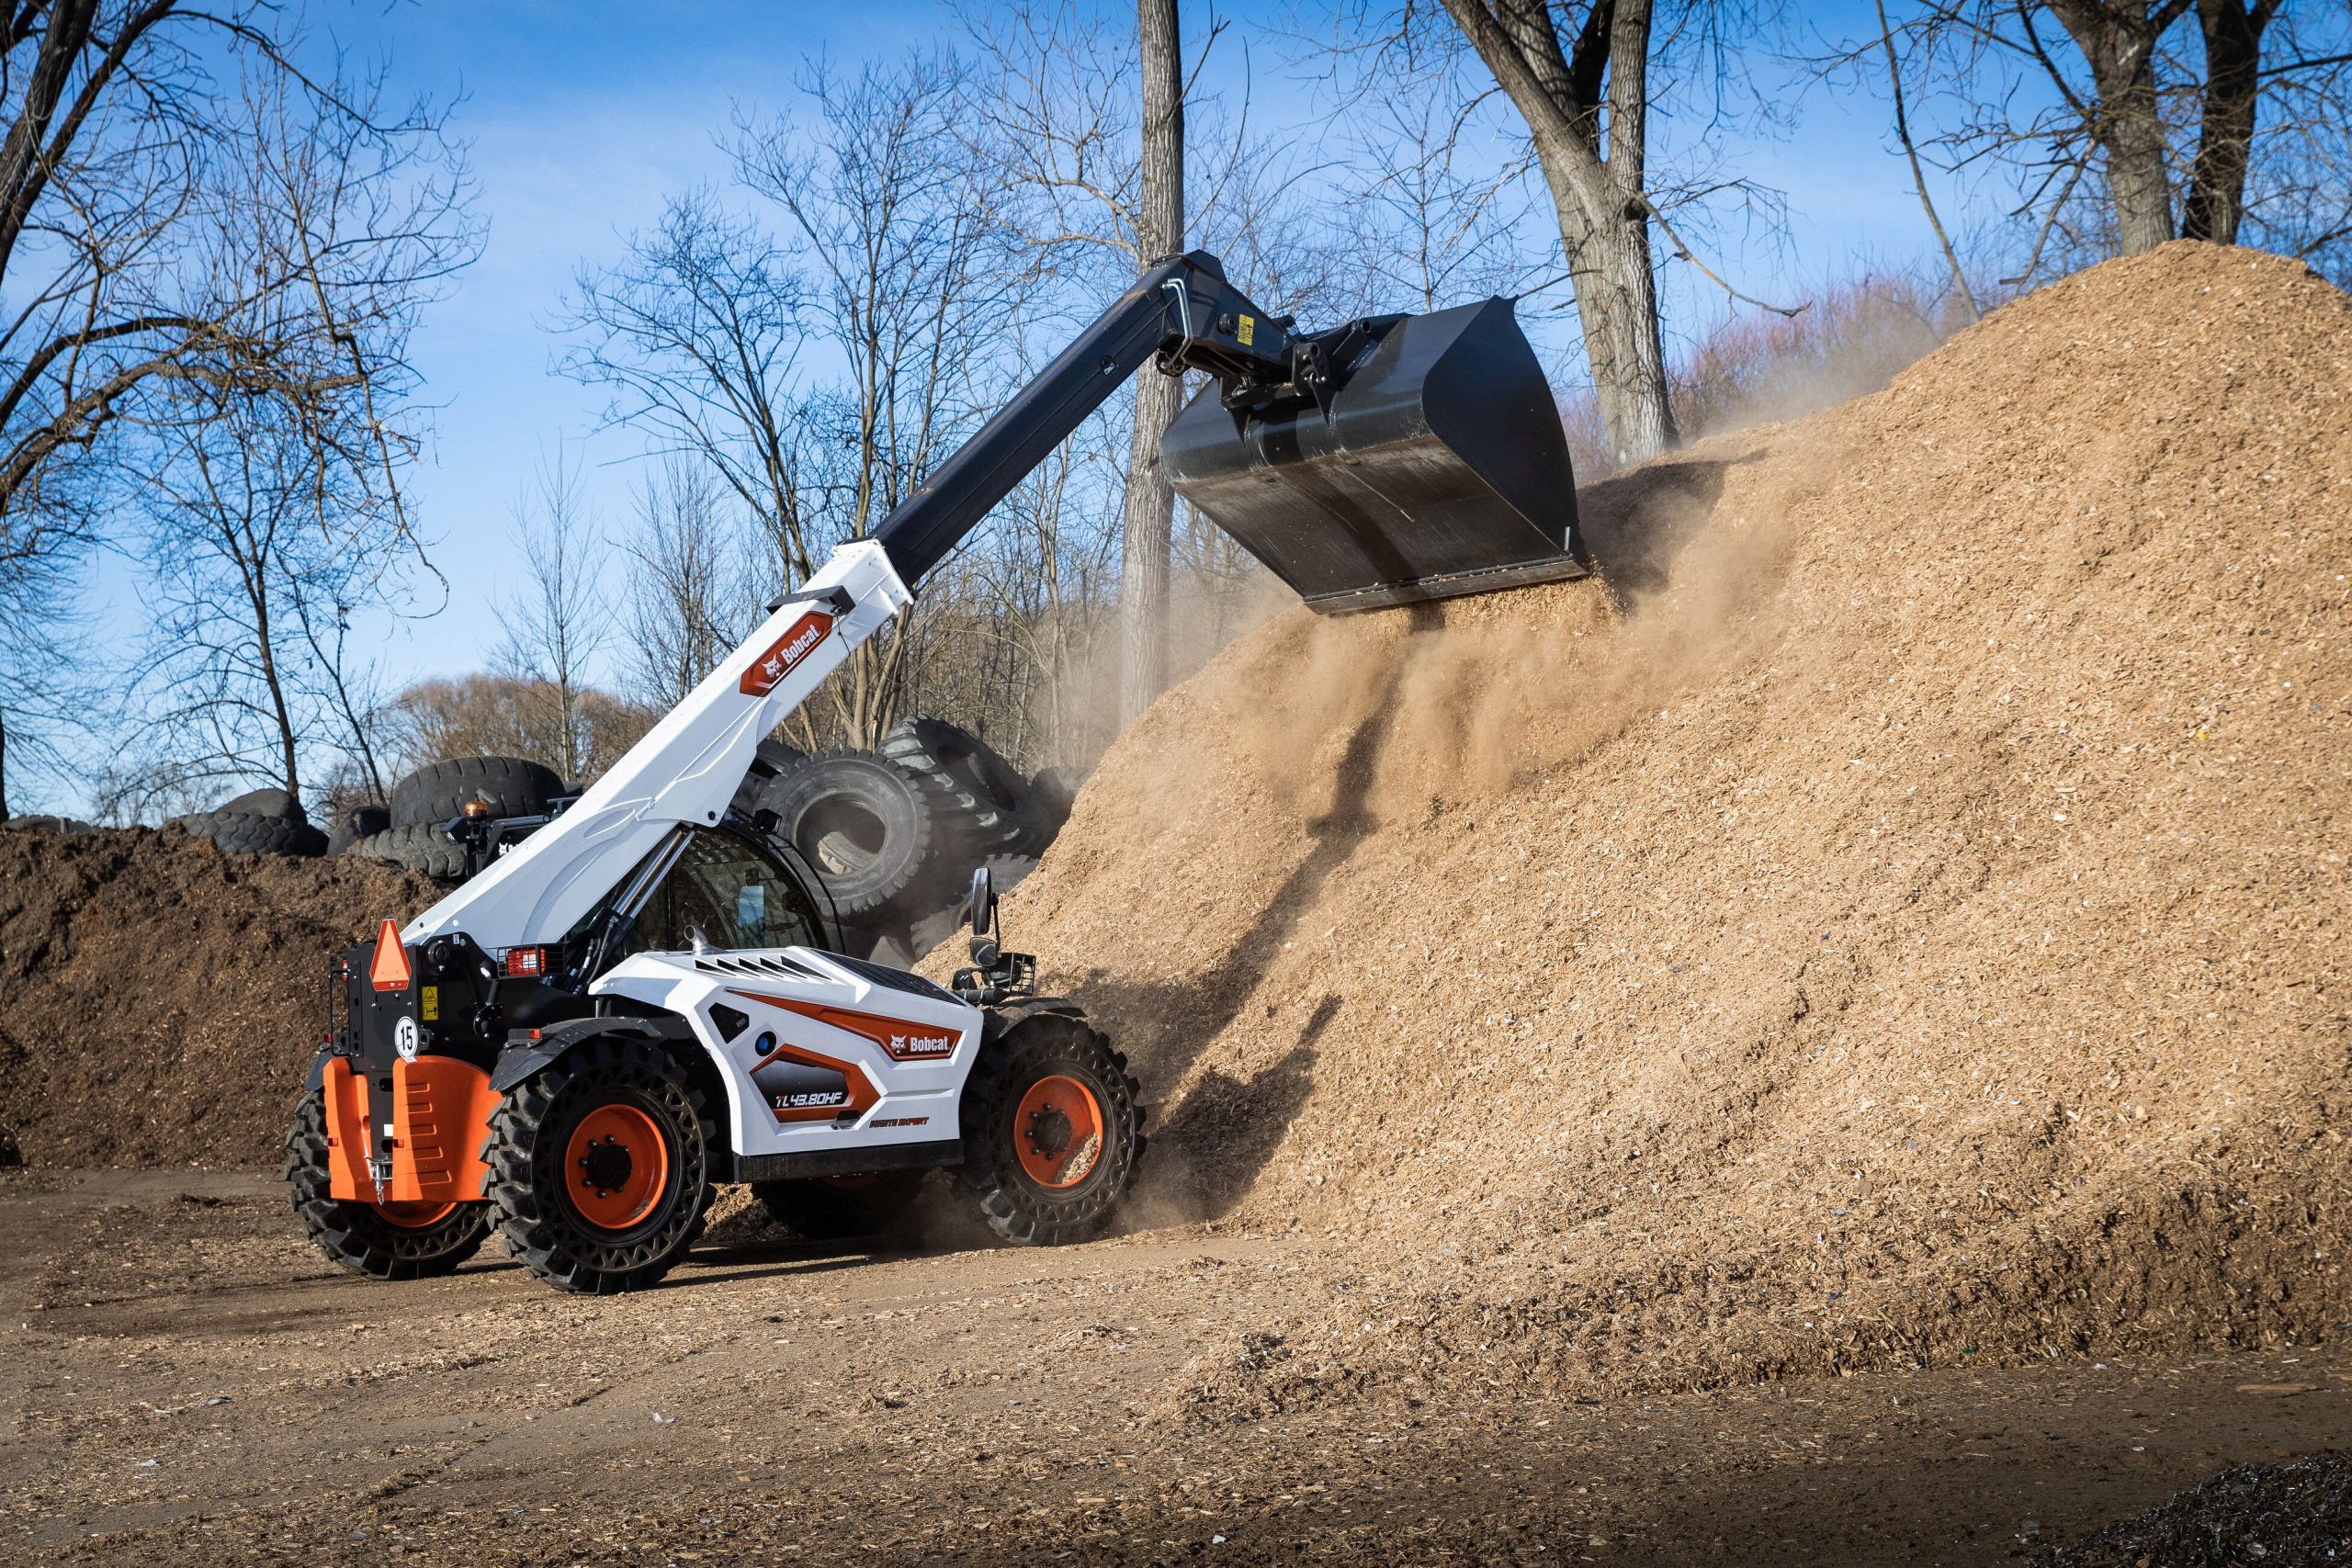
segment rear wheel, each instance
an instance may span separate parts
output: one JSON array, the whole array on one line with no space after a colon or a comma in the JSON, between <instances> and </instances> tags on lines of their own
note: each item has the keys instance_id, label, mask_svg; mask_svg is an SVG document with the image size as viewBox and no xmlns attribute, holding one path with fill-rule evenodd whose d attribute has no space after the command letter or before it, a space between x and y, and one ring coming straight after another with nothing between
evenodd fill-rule
<instances>
[{"instance_id":1,"label":"rear wheel","mask_svg":"<svg viewBox=\"0 0 2352 1568\"><path fill-rule=\"evenodd\" d=\"M1033 1012L983 1047L966 1090L960 1122L966 1158L957 1179L976 1198L991 1230L1018 1244L1056 1244L1087 1239L1106 1227L1119 1201L1134 1184L1144 1146L1136 1082L1125 1073L1125 1060L1080 1018Z\"/></svg>"},{"instance_id":2,"label":"rear wheel","mask_svg":"<svg viewBox=\"0 0 2352 1568\"><path fill-rule=\"evenodd\" d=\"M292 1206L310 1237L331 1259L354 1271L381 1280L403 1280L447 1274L479 1250L489 1234L489 1206L482 1202L377 1202L337 1200L331 1192L331 1160L322 1097L312 1092L301 1100L286 1144L288 1156L283 1171L291 1190Z\"/></svg>"},{"instance_id":3,"label":"rear wheel","mask_svg":"<svg viewBox=\"0 0 2352 1568\"><path fill-rule=\"evenodd\" d=\"M707 1155L718 1135L701 1096L669 1054L645 1042L608 1036L585 1043L511 1090L494 1116L485 1156L492 1169L489 1195L497 1224L513 1256L542 1279L568 1292L600 1295L643 1288L663 1277L699 1235L711 1193Z\"/></svg>"},{"instance_id":4,"label":"rear wheel","mask_svg":"<svg viewBox=\"0 0 2352 1568\"><path fill-rule=\"evenodd\" d=\"M833 1240L866 1236L888 1231L903 1219L920 1190L926 1172L922 1170L895 1170L812 1179L767 1181L752 1183L752 1191L776 1223L811 1240Z\"/></svg>"}]
</instances>

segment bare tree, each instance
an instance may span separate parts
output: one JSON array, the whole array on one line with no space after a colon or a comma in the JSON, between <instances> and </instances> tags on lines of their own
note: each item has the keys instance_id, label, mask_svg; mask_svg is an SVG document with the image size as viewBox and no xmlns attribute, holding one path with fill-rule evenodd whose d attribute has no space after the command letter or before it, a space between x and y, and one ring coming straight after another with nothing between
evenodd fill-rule
<instances>
[{"instance_id":1,"label":"bare tree","mask_svg":"<svg viewBox=\"0 0 2352 1568\"><path fill-rule=\"evenodd\" d=\"M1125 490L1121 581L1122 648L1121 713L1130 721L1158 696L1162 681L1167 630L1168 568L1175 493L1159 460L1159 441L1182 407L1182 385L1175 377L1146 376L1135 390L1133 432ZM1177 254L1184 245L1184 81L1177 0L1138 0L1141 124L1136 238L1145 260Z\"/></svg>"},{"instance_id":2,"label":"bare tree","mask_svg":"<svg viewBox=\"0 0 2352 1568\"><path fill-rule=\"evenodd\" d=\"M8 303L0 319L0 574L90 549L152 458L151 437L180 423L166 403L195 385L280 402L310 440L390 473L412 455L414 432L395 410L407 368L399 361L423 279L461 264L469 250L461 169L428 109L387 112L369 85L306 75L293 64L299 36L285 12L260 0L199 6L189 0L28 0L0 24L0 283ZM410 220L422 220L432 258L382 276L362 236L390 240ZM326 188L288 178L301 169L339 172L342 186ZM320 202L340 221L321 228ZM284 134L300 120L308 145Z\"/></svg>"},{"instance_id":3,"label":"bare tree","mask_svg":"<svg viewBox=\"0 0 2352 1568\"><path fill-rule=\"evenodd\" d=\"M68 745L115 708L110 682L93 676L97 662L83 618L75 614L80 563L62 551L45 550L25 556L0 568L0 821L9 816L12 799L23 795L17 775L37 774L55 778L69 766Z\"/></svg>"},{"instance_id":4,"label":"bare tree","mask_svg":"<svg viewBox=\"0 0 2352 1568\"><path fill-rule=\"evenodd\" d=\"M551 697L542 682L480 672L456 680L428 680L408 686L387 705L381 720L386 750L399 768L411 769L439 761L482 754L523 757L556 768L560 759L542 750L548 739L544 719ZM588 748L578 772L565 775L570 782L591 782L615 762L662 717L660 710L592 687L580 692L575 706Z\"/></svg>"},{"instance_id":5,"label":"bare tree","mask_svg":"<svg viewBox=\"0 0 2352 1568\"><path fill-rule=\"evenodd\" d=\"M575 377L616 389L611 420L646 431L655 452L703 463L761 524L777 576L804 578L837 542L867 535L983 418L1003 388L1001 324L1022 295L1023 273L1006 263L1009 241L986 175L956 122L965 77L952 57L933 53L840 75L812 66L793 110L767 118L739 117L731 144L734 191L750 210L731 210L709 191L673 200L654 233L633 237L618 266L585 272L558 326L580 338L563 363ZM797 734L870 746L899 715L915 679L907 660L924 643L907 624L893 637L865 646L826 690L828 711L802 710Z\"/></svg>"},{"instance_id":6,"label":"bare tree","mask_svg":"<svg viewBox=\"0 0 2352 1568\"><path fill-rule=\"evenodd\" d=\"M1345 306L1351 315L1392 309L1423 313L1486 296L1518 295L1540 280L1549 251L1539 256L1520 238L1532 214L1527 187L1532 156L1485 157L1464 146L1501 129L1487 123L1487 96L1442 90L1433 72L1414 70L1396 77L1377 75L1346 118L1349 137L1338 220L1353 270L1366 284L1363 296Z\"/></svg>"},{"instance_id":7,"label":"bare tree","mask_svg":"<svg viewBox=\"0 0 2352 1568\"><path fill-rule=\"evenodd\" d=\"M2050 7L2088 65L2093 94L2081 96L2052 62L2048 75L2083 118L2088 140L2102 155L2120 251L2126 254L2151 249L2174 238L2171 182L2166 168L2166 138L2160 113L2155 67L2157 39L2188 9L2190 0L2051 0ZM2018 7L2024 33L2034 51L2047 62L2045 48L2030 7Z\"/></svg>"},{"instance_id":8,"label":"bare tree","mask_svg":"<svg viewBox=\"0 0 2352 1568\"><path fill-rule=\"evenodd\" d=\"M267 777L299 799L302 789L300 753L312 736L297 683L299 632L289 610L288 581L303 570L309 492L316 481L308 448L250 405L206 398L171 461L141 492L161 551L152 672L163 680L157 728L174 738L169 751L182 779Z\"/></svg>"},{"instance_id":9,"label":"bare tree","mask_svg":"<svg viewBox=\"0 0 2352 1568\"><path fill-rule=\"evenodd\" d=\"M1972 320L1981 315L1981 309L1952 242L1934 204L1906 110L1900 60L1883 0L1875 0L1881 48L1886 63L1895 133L1905 153L1921 208L1937 239L1953 284Z\"/></svg>"},{"instance_id":10,"label":"bare tree","mask_svg":"<svg viewBox=\"0 0 2352 1568\"><path fill-rule=\"evenodd\" d=\"M1922 139L1948 169L1995 169L2016 183L2013 283L2020 284L2110 254L2142 252L2177 237L2261 243L2321 263L2338 254L2352 229L2352 12L2334 4L2290 9L2274 0L1935 0L1859 49L1899 45L1907 74L1928 86L1936 133Z\"/></svg>"},{"instance_id":11,"label":"bare tree","mask_svg":"<svg viewBox=\"0 0 2352 1568\"><path fill-rule=\"evenodd\" d=\"M630 688L638 698L661 711L676 706L725 656L752 626L758 595L751 583L741 528L728 512L725 489L707 468L671 457L640 479L634 528L623 546L629 561L626 634Z\"/></svg>"},{"instance_id":12,"label":"bare tree","mask_svg":"<svg viewBox=\"0 0 2352 1568\"><path fill-rule=\"evenodd\" d=\"M1547 0L1443 0L1447 10L1526 122L1557 217L1597 396L1620 460L1634 460L1665 450L1678 439L1668 396L1649 231L1655 213L1646 177L1653 12L1647 0L1593 0L1566 39Z\"/></svg>"},{"instance_id":13,"label":"bare tree","mask_svg":"<svg viewBox=\"0 0 2352 1568\"><path fill-rule=\"evenodd\" d=\"M808 288L797 258L752 218L727 208L718 194L705 186L672 198L651 231L628 236L623 260L608 267L584 266L551 325L576 339L561 354L561 367L575 379L612 390L605 423L642 430L658 456L684 456L708 465L772 531L786 575L805 579L827 546L806 489L808 453L797 359L808 332Z\"/></svg>"},{"instance_id":14,"label":"bare tree","mask_svg":"<svg viewBox=\"0 0 2352 1568\"><path fill-rule=\"evenodd\" d=\"M2240 229L2260 99L2261 38L2278 13L2279 0L2199 0L2197 8L2206 65L2198 143L2182 223L2182 237L2235 244Z\"/></svg>"},{"instance_id":15,"label":"bare tree","mask_svg":"<svg viewBox=\"0 0 2352 1568\"><path fill-rule=\"evenodd\" d=\"M963 67L943 53L837 78L818 71L803 84L809 116L739 123L735 156L739 183L774 208L811 282L808 333L826 343L842 375L802 399L802 427L815 449L809 488L820 495L826 542L865 536L979 424L1007 385L994 332L978 326L1009 315L1023 286L987 175L955 123L965 84ZM872 746L902 709L913 642L902 634L864 646L827 686L832 728L851 745Z\"/></svg>"},{"instance_id":16,"label":"bare tree","mask_svg":"<svg viewBox=\"0 0 2352 1568\"><path fill-rule=\"evenodd\" d=\"M346 90L332 111L276 73L248 77L237 107L249 130L243 162L221 167L202 192L217 222L204 247L179 258L179 271L210 276L209 298L228 299L246 278L292 276L307 286L225 312L218 326L257 348L277 343L300 355L305 340L341 368L291 390L274 369L209 362L156 377L152 393L116 416L135 423L152 470L135 484L163 610L146 668L162 682L161 750L184 784L212 776L267 776L300 799L308 747L364 742L338 637L330 644L318 620L330 604L339 624L358 603L385 603L422 559L399 487L420 433L404 347L417 310L471 243L448 186L413 176L410 152L368 130L366 96Z\"/></svg>"},{"instance_id":17,"label":"bare tree","mask_svg":"<svg viewBox=\"0 0 2352 1568\"><path fill-rule=\"evenodd\" d=\"M583 778L593 747L582 701L588 690L586 672L608 631L595 570L600 531L584 501L577 472L560 444L551 459L541 458L532 495L517 500L514 532L524 559L528 582L502 608L503 637L492 660L497 672L527 684L545 703L535 721L541 737L526 755L543 757L567 781Z\"/></svg>"}]
</instances>

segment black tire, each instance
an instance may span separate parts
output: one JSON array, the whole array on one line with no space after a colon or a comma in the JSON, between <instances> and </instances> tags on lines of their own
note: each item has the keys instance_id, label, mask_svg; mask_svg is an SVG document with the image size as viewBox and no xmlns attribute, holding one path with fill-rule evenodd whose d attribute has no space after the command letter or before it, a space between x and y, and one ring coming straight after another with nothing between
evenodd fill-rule
<instances>
[{"instance_id":1,"label":"black tire","mask_svg":"<svg viewBox=\"0 0 2352 1568\"><path fill-rule=\"evenodd\" d=\"M307 816L295 797L283 788L268 787L250 791L224 802L213 808L213 815L242 813L308 822Z\"/></svg>"},{"instance_id":2,"label":"black tire","mask_svg":"<svg viewBox=\"0 0 2352 1568\"><path fill-rule=\"evenodd\" d=\"M1035 854L1051 840L1054 829L1045 807L1018 771L979 738L944 720L921 716L902 718L885 737L881 748L884 757L924 782L944 804L944 817L954 822L964 843L978 854L1003 852Z\"/></svg>"},{"instance_id":3,"label":"black tire","mask_svg":"<svg viewBox=\"0 0 2352 1568\"><path fill-rule=\"evenodd\" d=\"M347 808L337 814L334 825L329 834L326 854L336 857L351 851L360 840L390 829L389 808L380 805L365 805Z\"/></svg>"},{"instance_id":4,"label":"black tire","mask_svg":"<svg viewBox=\"0 0 2352 1568\"><path fill-rule=\"evenodd\" d=\"M392 862L443 881L461 881L466 874L466 857L463 846L451 840L435 824L395 827L356 841L348 852L366 858Z\"/></svg>"},{"instance_id":5,"label":"black tire","mask_svg":"<svg viewBox=\"0 0 2352 1568\"><path fill-rule=\"evenodd\" d=\"M97 831L95 825L82 820L52 815L36 815L11 818L0 822L0 827L15 830L60 834L82 834Z\"/></svg>"},{"instance_id":6,"label":"black tire","mask_svg":"<svg viewBox=\"0 0 2352 1568\"><path fill-rule=\"evenodd\" d=\"M456 1204L445 1214L421 1224L399 1224L372 1203L334 1199L322 1098L313 1091L301 1099L287 1140L283 1174L289 1186L292 1206L310 1238L333 1260L352 1271L380 1280L405 1280L448 1274L472 1257L489 1235L490 1205L477 1201Z\"/></svg>"},{"instance_id":7,"label":"black tire","mask_svg":"<svg viewBox=\"0 0 2352 1568\"><path fill-rule=\"evenodd\" d=\"M840 918L847 919L896 907L902 901L921 902L932 880L935 832L930 797L915 780L879 757L858 751L830 751L803 761L770 782L757 797L757 808L775 813L775 835L796 851L823 883Z\"/></svg>"},{"instance_id":8,"label":"black tire","mask_svg":"<svg viewBox=\"0 0 2352 1568\"><path fill-rule=\"evenodd\" d=\"M391 786L390 807L392 826L443 825L458 815L465 804L478 799L488 802L492 818L534 815L545 812L550 800L563 793L562 781L550 769L527 760L478 755L433 763L416 771Z\"/></svg>"},{"instance_id":9,"label":"black tire","mask_svg":"<svg viewBox=\"0 0 2352 1568\"><path fill-rule=\"evenodd\" d=\"M816 1240L839 1240L868 1236L890 1231L907 1215L929 1172L918 1169L872 1172L855 1176L754 1182L751 1190L775 1222L803 1236Z\"/></svg>"},{"instance_id":10,"label":"black tire","mask_svg":"<svg viewBox=\"0 0 2352 1568\"><path fill-rule=\"evenodd\" d=\"M223 810L184 820L189 833L209 839L221 852L262 855L316 856L325 853L328 836L304 822L279 817Z\"/></svg>"},{"instance_id":11,"label":"black tire","mask_svg":"<svg viewBox=\"0 0 2352 1568\"><path fill-rule=\"evenodd\" d=\"M1037 857L1030 855L996 854L988 857L982 863L989 871L992 889L1001 894L1016 886L1035 872L1039 863Z\"/></svg>"},{"instance_id":12,"label":"black tire","mask_svg":"<svg viewBox=\"0 0 2352 1568\"><path fill-rule=\"evenodd\" d=\"M807 754L786 743L771 739L759 741L754 756L736 791L731 804L734 809L747 814L758 808L759 798L770 782L807 760Z\"/></svg>"},{"instance_id":13,"label":"black tire","mask_svg":"<svg viewBox=\"0 0 2352 1568\"><path fill-rule=\"evenodd\" d=\"M642 1041L609 1035L587 1041L510 1091L494 1115L483 1156L492 1169L488 1198L509 1252L537 1276L569 1292L601 1295L644 1288L662 1279L700 1235L712 1193L708 1156L719 1135L699 1092L669 1053ZM574 1136L585 1120L610 1111L640 1123L648 1146L621 1141L622 1156L597 1171L574 1156ZM657 1138L661 1158L659 1177L649 1177L641 1208L610 1224L595 1216L594 1206L611 1198L627 1201Z\"/></svg>"},{"instance_id":14,"label":"black tire","mask_svg":"<svg viewBox=\"0 0 2352 1568\"><path fill-rule=\"evenodd\" d=\"M956 1179L977 1200L983 1219L1001 1238L1020 1245L1054 1245L1083 1240L1102 1233L1136 1177L1145 1145L1136 1082L1125 1072L1125 1059L1081 1019L1057 1013L1032 1012L984 1044L965 1089L960 1117L965 1159ZM1024 1127L1021 1109L1032 1089L1054 1078L1077 1080L1091 1097L1100 1125L1099 1144L1089 1159L1082 1143L1054 1147L1055 1128L1032 1117ZM1061 1156L1064 1169L1082 1159L1086 1167L1064 1186L1039 1179L1023 1161L1020 1145L1025 1141L1034 1152ZM1058 1132L1066 1141L1072 1129L1066 1116Z\"/></svg>"},{"instance_id":15,"label":"black tire","mask_svg":"<svg viewBox=\"0 0 2352 1568\"><path fill-rule=\"evenodd\" d=\"M1050 765L1031 776L1031 786L1057 835L1069 818L1082 780L1077 770Z\"/></svg>"}]
</instances>

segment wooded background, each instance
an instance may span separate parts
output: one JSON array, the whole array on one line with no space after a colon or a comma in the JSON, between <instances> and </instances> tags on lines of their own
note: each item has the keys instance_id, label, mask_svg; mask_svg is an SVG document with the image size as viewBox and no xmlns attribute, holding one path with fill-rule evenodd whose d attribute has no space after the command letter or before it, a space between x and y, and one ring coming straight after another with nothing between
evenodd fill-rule
<instances>
[{"instance_id":1,"label":"wooded background","mask_svg":"<svg viewBox=\"0 0 2352 1568\"><path fill-rule=\"evenodd\" d=\"M354 618L435 604L435 526L408 499L438 402L412 363L413 335L481 247L480 204L450 106L399 99L320 31L321 11L250 0L28 0L0 28L0 811L78 808L114 821L150 819L272 783L321 808L376 798L408 767L475 750L531 757L580 782L605 767L756 624L762 603L876 524L1150 258L1184 245L1215 251L1252 297L1312 326L1507 293L1576 323L1553 368L1580 476L1589 479L1703 434L1867 392L1984 310L2074 268L2185 236L2296 254L2341 285L2352 269L2352 11L2340 0L1888 4L1838 11L1839 28L1729 1L1336 0L1295 6L1276 30L1286 91L1312 90L1324 130L1306 139L1212 81L1233 30L1212 6L1042 0L943 4L936 43L890 58L810 62L785 94L721 123L728 177L671 196L656 220L590 256L544 318L555 360L645 445L625 516L591 505L573 451L553 445L512 521L515 577L491 669L392 690ZM1283 598L1254 562L1171 497L1151 455L1188 387L1147 374L1054 455L786 732L800 746L869 746L900 715L932 712L971 728L1024 765L1086 766L1149 698ZM1738 275L1728 239L1782 222L1771 180L1720 155L1735 131L1755 145L1804 93L1867 95L1885 114L1880 157L1916 190L1936 248L1913 261L1802 255L1765 280ZM134 565L145 614L136 628L93 624L88 582L101 555ZM1679 268L1715 294L1717 314L1674 331L1661 319L1660 278Z\"/></svg>"}]
</instances>

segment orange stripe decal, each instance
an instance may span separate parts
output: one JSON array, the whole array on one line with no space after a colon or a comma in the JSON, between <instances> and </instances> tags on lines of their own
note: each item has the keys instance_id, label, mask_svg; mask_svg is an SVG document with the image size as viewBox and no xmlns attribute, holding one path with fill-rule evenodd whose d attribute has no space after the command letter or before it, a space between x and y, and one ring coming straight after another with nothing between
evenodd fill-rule
<instances>
[{"instance_id":1,"label":"orange stripe decal","mask_svg":"<svg viewBox=\"0 0 2352 1568\"><path fill-rule=\"evenodd\" d=\"M913 1023L905 1020L737 989L731 993L786 1010L856 1035L877 1045L895 1061L941 1060L952 1055L961 1039L959 1032L948 1028Z\"/></svg>"}]
</instances>

